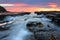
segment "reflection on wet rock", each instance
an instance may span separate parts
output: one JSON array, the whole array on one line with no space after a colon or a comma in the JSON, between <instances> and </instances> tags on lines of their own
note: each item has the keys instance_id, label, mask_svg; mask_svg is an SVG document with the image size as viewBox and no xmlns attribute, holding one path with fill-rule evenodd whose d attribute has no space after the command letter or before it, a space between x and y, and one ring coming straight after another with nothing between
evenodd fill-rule
<instances>
[{"instance_id":1,"label":"reflection on wet rock","mask_svg":"<svg viewBox=\"0 0 60 40\"><path fill-rule=\"evenodd\" d=\"M50 40L56 40L54 36L51 34L50 36Z\"/></svg>"},{"instance_id":2,"label":"reflection on wet rock","mask_svg":"<svg viewBox=\"0 0 60 40\"><path fill-rule=\"evenodd\" d=\"M11 29L10 28L9 24L10 24L14 21L1 21L0 24L0 31L3 31Z\"/></svg>"}]
</instances>

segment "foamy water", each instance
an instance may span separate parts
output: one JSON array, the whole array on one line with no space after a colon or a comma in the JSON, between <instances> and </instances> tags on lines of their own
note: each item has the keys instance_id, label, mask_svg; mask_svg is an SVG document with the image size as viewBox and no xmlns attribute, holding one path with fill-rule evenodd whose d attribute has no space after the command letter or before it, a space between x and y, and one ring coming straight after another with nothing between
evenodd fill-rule
<instances>
[{"instance_id":1,"label":"foamy water","mask_svg":"<svg viewBox=\"0 0 60 40\"><path fill-rule=\"evenodd\" d=\"M30 21L37 21L40 22L38 21L42 22L42 23L44 26L43 30L44 29L48 29L47 25L49 24L50 26L55 26L53 28L56 26L51 24L51 23L48 22L51 21L50 19L46 18L42 17L44 18L33 18L34 15L28 15L30 16L26 15L27 16L23 15L25 16L19 16L11 17L13 16L9 16L4 20L12 20L13 22L11 25L11 30L7 32L9 32L9 36L7 38L1 39L4 40L24 40L29 36L27 35L32 35L34 33L32 33L27 29L26 24ZM35 16L37 16L36 14Z\"/></svg>"}]
</instances>

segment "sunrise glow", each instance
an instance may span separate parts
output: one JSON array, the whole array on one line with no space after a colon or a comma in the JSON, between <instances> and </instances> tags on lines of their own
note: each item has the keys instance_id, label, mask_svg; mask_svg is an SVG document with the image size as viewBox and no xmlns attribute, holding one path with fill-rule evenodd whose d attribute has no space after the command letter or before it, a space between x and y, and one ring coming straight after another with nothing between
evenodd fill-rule
<instances>
[{"instance_id":1,"label":"sunrise glow","mask_svg":"<svg viewBox=\"0 0 60 40\"><path fill-rule=\"evenodd\" d=\"M10 4L12 3L8 4L0 4L1 6L5 7L8 11L15 12L28 12L41 11L60 11L60 7L57 7L59 6L55 3L48 3L47 7L48 5L48 8L40 5L36 5L30 4L20 3L16 3Z\"/></svg>"},{"instance_id":2,"label":"sunrise glow","mask_svg":"<svg viewBox=\"0 0 60 40\"><path fill-rule=\"evenodd\" d=\"M14 12L29 12L40 11L60 11L60 9L58 8L5 8L8 10Z\"/></svg>"}]
</instances>

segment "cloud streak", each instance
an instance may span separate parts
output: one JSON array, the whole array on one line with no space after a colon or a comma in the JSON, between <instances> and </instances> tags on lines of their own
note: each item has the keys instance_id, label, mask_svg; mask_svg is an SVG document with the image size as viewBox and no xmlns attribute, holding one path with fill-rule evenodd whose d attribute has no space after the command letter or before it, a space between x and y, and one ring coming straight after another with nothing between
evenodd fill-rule
<instances>
[{"instance_id":1,"label":"cloud streak","mask_svg":"<svg viewBox=\"0 0 60 40\"><path fill-rule=\"evenodd\" d=\"M14 6L14 4L0 4L0 6Z\"/></svg>"}]
</instances>

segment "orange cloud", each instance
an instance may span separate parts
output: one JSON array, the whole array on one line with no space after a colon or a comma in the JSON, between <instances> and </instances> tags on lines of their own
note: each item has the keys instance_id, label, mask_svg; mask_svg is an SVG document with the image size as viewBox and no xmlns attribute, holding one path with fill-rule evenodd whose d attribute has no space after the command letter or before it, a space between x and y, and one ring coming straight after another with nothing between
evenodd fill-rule
<instances>
[{"instance_id":1,"label":"orange cloud","mask_svg":"<svg viewBox=\"0 0 60 40\"><path fill-rule=\"evenodd\" d=\"M48 7L49 6L52 8L57 8L59 6L55 3L48 3Z\"/></svg>"}]
</instances>

